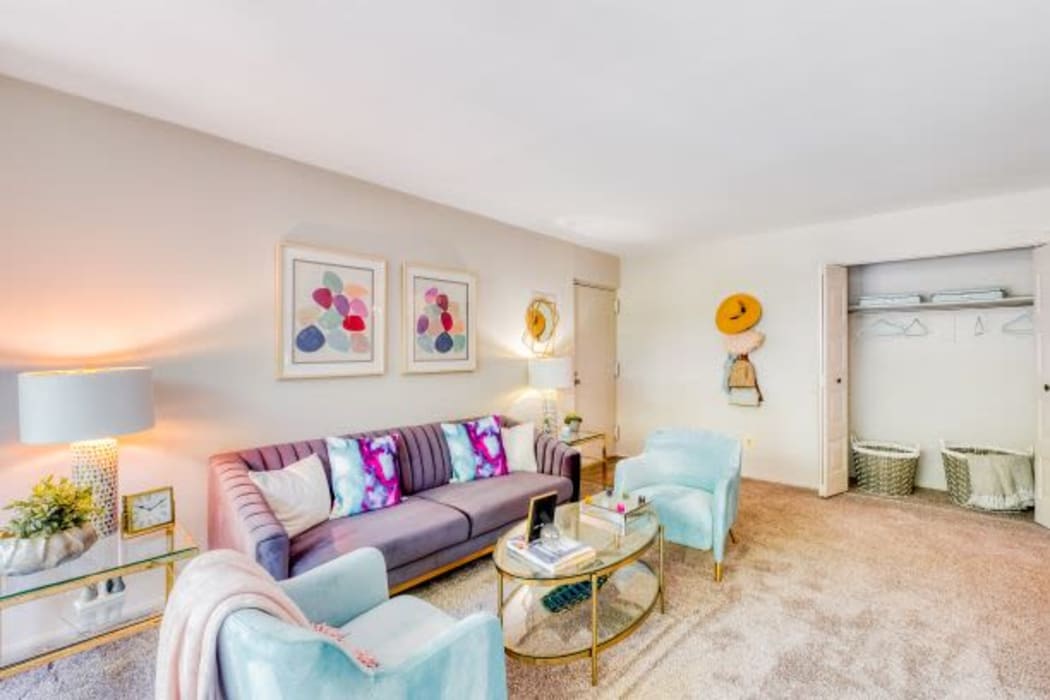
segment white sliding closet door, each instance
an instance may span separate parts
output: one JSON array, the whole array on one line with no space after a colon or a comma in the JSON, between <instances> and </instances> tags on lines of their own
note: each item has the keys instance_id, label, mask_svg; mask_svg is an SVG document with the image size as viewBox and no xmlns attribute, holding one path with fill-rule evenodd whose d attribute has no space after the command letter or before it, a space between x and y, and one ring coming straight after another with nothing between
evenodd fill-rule
<instances>
[{"instance_id":1,"label":"white sliding closet door","mask_svg":"<svg viewBox=\"0 0 1050 700\"><path fill-rule=\"evenodd\" d=\"M848 270L845 266L829 265L822 270L821 301L822 308L821 327L822 338L821 361L821 461L819 494L825 498L847 491L849 467L848 374Z\"/></svg>"},{"instance_id":2,"label":"white sliding closet door","mask_svg":"<svg viewBox=\"0 0 1050 700\"><path fill-rule=\"evenodd\" d=\"M1050 528L1050 244L1033 249L1035 296L1037 375L1040 386L1037 416L1035 471L1035 490L1036 494L1035 521Z\"/></svg>"}]
</instances>

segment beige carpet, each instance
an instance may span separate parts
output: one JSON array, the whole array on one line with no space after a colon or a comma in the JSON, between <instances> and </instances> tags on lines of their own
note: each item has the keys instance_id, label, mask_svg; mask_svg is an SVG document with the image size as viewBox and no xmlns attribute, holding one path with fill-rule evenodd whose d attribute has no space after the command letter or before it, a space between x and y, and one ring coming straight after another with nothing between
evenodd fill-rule
<instances>
[{"instance_id":1,"label":"beige carpet","mask_svg":"<svg viewBox=\"0 0 1050 700\"><path fill-rule=\"evenodd\" d=\"M590 689L588 661L549 667L527 666L508 659L508 679L512 697L553 699L565 697L846 698L1050 698L1050 651L1037 624L1050 620L1050 532L1030 522L997 518L917 501L901 503L851 493L824 502L810 492L761 482L744 482L736 545L729 549L726 580L720 585L710 580L711 555L671 546L667 555L668 613L654 613L636 634L601 656L599 687ZM137 639L21 676L0 686L1 696L25 698L96 698L137 697L153 673L150 646ZM490 563L483 560L418 589L415 593L456 614L495 609L495 580ZM90 685L81 682L89 668Z\"/></svg>"}]
</instances>

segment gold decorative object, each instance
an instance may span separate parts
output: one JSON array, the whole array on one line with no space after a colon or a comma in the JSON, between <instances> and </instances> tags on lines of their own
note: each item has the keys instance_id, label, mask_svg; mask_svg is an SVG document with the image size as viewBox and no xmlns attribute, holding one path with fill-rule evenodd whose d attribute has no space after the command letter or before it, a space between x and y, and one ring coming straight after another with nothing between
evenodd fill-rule
<instances>
[{"instance_id":1,"label":"gold decorative object","mask_svg":"<svg viewBox=\"0 0 1050 700\"><path fill-rule=\"evenodd\" d=\"M123 496L123 509L122 528L125 536L133 537L172 527L175 522L175 503L173 487L165 487Z\"/></svg>"},{"instance_id":2,"label":"gold decorative object","mask_svg":"<svg viewBox=\"0 0 1050 700\"><path fill-rule=\"evenodd\" d=\"M537 296L528 305L525 312L525 327L522 337L522 341L532 352L541 357L553 355L555 334L560 319L556 302L548 297Z\"/></svg>"}]
</instances>

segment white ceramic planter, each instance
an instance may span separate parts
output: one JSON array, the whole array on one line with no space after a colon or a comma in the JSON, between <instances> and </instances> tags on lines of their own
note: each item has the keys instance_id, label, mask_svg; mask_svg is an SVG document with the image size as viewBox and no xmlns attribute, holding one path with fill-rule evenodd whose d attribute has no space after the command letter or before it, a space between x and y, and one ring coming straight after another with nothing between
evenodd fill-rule
<instances>
[{"instance_id":1,"label":"white ceramic planter","mask_svg":"<svg viewBox=\"0 0 1050 700\"><path fill-rule=\"evenodd\" d=\"M64 562L78 557L90 548L98 539L97 532L92 524L86 523L79 527L66 530L47 537L27 538L18 538L10 537L0 538L0 571L5 575L25 575L55 567Z\"/></svg>"}]
</instances>

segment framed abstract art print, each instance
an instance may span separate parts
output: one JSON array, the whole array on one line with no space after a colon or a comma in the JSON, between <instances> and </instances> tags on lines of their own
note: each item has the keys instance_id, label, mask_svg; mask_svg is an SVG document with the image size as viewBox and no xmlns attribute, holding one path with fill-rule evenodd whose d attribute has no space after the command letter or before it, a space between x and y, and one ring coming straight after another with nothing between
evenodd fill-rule
<instances>
[{"instance_id":1,"label":"framed abstract art print","mask_svg":"<svg viewBox=\"0 0 1050 700\"><path fill-rule=\"evenodd\" d=\"M385 370L385 338L386 264L384 260L292 243L277 246L277 374L282 379L351 376L383 374Z\"/></svg>"},{"instance_id":2,"label":"framed abstract art print","mask_svg":"<svg viewBox=\"0 0 1050 700\"><path fill-rule=\"evenodd\" d=\"M468 272L448 270L406 263L403 269L403 320L404 372L409 373L423 373L473 371L477 365L476 322L476 277Z\"/></svg>"}]
</instances>

